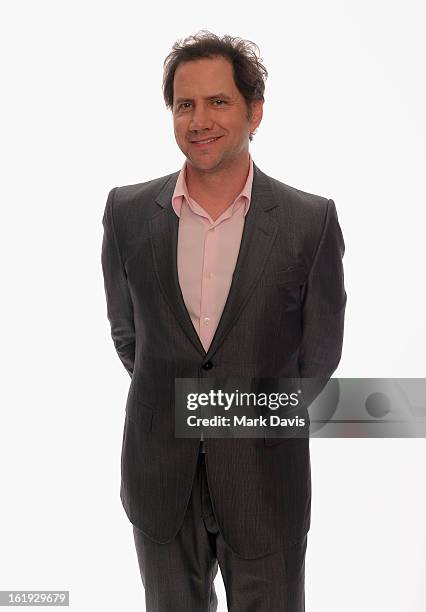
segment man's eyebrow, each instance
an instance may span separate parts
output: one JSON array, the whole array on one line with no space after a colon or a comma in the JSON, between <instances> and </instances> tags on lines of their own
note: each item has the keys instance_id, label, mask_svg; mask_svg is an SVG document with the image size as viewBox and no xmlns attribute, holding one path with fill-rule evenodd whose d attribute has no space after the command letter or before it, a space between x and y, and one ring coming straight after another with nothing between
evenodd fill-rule
<instances>
[{"instance_id":1,"label":"man's eyebrow","mask_svg":"<svg viewBox=\"0 0 426 612\"><path fill-rule=\"evenodd\" d=\"M218 93L216 94L210 95L204 98L206 100L210 100L218 98L226 100L231 100L232 98L226 94L224 93ZM191 102L194 100L190 98L177 98L175 102L177 104L185 102Z\"/></svg>"}]
</instances>

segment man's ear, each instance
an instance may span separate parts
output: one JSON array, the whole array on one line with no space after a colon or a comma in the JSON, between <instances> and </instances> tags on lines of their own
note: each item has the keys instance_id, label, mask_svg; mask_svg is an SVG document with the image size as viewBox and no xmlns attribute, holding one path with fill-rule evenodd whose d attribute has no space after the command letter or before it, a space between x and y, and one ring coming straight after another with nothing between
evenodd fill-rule
<instances>
[{"instance_id":1,"label":"man's ear","mask_svg":"<svg viewBox=\"0 0 426 612\"><path fill-rule=\"evenodd\" d=\"M250 120L250 132L254 132L260 124L263 116L263 106L264 100L256 100L251 103Z\"/></svg>"}]
</instances>

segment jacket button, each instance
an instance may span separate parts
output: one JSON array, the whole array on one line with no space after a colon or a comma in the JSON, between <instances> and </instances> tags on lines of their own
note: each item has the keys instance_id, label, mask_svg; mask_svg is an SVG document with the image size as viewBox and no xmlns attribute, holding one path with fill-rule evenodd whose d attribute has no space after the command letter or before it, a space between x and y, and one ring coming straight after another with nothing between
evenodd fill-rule
<instances>
[{"instance_id":1,"label":"jacket button","mask_svg":"<svg viewBox=\"0 0 426 612\"><path fill-rule=\"evenodd\" d=\"M208 370L212 369L213 365L214 364L210 361L208 361L202 365L202 369L204 370Z\"/></svg>"}]
</instances>

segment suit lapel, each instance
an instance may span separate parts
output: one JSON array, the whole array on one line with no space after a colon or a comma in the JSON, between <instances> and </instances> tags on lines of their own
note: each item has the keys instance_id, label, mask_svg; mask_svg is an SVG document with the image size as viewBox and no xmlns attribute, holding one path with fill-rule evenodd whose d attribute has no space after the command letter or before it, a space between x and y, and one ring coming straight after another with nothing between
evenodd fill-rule
<instances>
[{"instance_id":1,"label":"suit lapel","mask_svg":"<svg viewBox=\"0 0 426 612\"><path fill-rule=\"evenodd\" d=\"M241 312L260 278L277 233L277 226L270 212L276 205L270 185L269 178L254 165L254 174L250 207L245 219L241 244L229 293L220 321L207 354L201 343L185 305L179 284L177 266L178 218L170 204L179 172L173 173L155 200L165 210L150 220L151 237L157 276L163 292L178 322L198 352L207 360L211 358L236 322Z\"/></svg>"},{"instance_id":2,"label":"suit lapel","mask_svg":"<svg viewBox=\"0 0 426 612\"><path fill-rule=\"evenodd\" d=\"M273 217L270 212L276 205L267 176L254 165L254 173L250 207L245 219L243 233L239 252L228 297L217 329L207 353L206 359L210 359L225 339L230 330L236 322L248 299L259 281L277 232L277 227Z\"/></svg>"},{"instance_id":3,"label":"suit lapel","mask_svg":"<svg viewBox=\"0 0 426 612\"><path fill-rule=\"evenodd\" d=\"M170 178L158 195L155 201L165 210L150 220L150 229L155 269L160 286L180 326L199 353L204 356L205 352L185 305L179 283L177 264L178 219L171 205L171 200L179 172L175 172Z\"/></svg>"}]
</instances>

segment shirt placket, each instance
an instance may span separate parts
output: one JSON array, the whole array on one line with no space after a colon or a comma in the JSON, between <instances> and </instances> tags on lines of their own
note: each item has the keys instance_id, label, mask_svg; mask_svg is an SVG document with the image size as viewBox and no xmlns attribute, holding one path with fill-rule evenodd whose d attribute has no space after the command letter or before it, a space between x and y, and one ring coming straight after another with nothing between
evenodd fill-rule
<instances>
[{"instance_id":1,"label":"shirt placket","mask_svg":"<svg viewBox=\"0 0 426 612\"><path fill-rule=\"evenodd\" d=\"M206 219L206 227L204 241L204 246L201 287L200 314L200 339L207 352L213 337L217 321L215 319L215 297L216 293L215 286L215 268L214 263L217 257L218 237L218 226L212 224Z\"/></svg>"}]
</instances>

